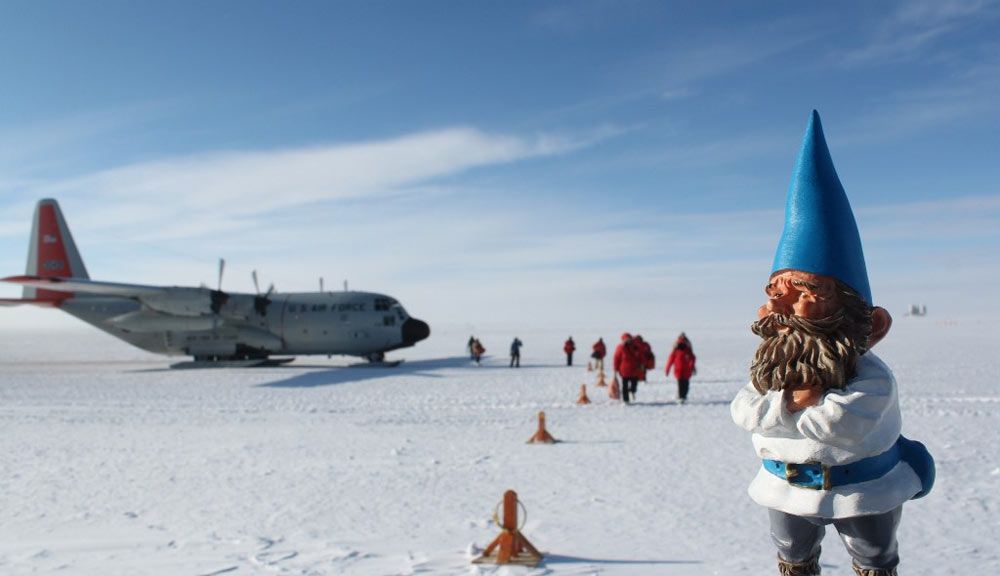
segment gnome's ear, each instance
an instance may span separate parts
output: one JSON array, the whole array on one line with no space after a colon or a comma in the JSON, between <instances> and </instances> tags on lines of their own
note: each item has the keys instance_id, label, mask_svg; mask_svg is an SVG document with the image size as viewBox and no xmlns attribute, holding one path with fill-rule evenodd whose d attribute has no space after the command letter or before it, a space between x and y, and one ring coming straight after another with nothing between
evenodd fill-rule
<instances>
[{"instance_id":1,"label":"gnome's ear","mask_svg":"<svg viewBox=\"0 0 1000 576\"><path fill-rule=\"evenodd\" d=\"M872 330L868 344L869 349L875 346L878 342L882 340L888 332L892 324L892 320L891 316L887 310L877 306L872 308Z\"/></svg>"}]
</instances>

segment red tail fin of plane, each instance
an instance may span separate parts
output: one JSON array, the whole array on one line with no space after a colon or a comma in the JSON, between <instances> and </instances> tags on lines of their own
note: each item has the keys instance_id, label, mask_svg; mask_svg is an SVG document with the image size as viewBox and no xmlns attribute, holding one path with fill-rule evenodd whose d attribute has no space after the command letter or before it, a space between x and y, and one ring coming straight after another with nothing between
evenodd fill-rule
<instances>
[{"instance_id":1,"label":"red tail fin of plane","mask_svg":"<svg viewBox=\"0 0 1000 576\"><path fill-rule=\"evenodd\" d=\"M52 199L44 199L39 201L36 207L30 239L26 274L47 278L89 278L88 274L57 202ZM73 294L29 287L25 287L23 293L24 302L42 305L56 305Z\"/></svg>"}]
</instances>

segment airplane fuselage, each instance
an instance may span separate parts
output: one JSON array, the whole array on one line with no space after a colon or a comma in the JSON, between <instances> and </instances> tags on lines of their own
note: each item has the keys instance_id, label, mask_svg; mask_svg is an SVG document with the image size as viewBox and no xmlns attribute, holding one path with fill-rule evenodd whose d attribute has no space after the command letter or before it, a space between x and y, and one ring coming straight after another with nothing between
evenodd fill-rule
<instances>
[{"instance_id":1,"label":"airplane fuselage","mask_svg":"<svg viewBox=\"0 0 1000 576\"><path fill-rule=\"evenodd\" d=\"M192 356L197 359L259 357L275 354L297 355L334 354L375 358L384 352L413 345L429 335L427 324L410 317L395 299L378 293L346 291L332 292L270 294L263 306L262 297L249 294L229 293L218 314L185 316L165 313L150 308L133 299L101 296L77 296L63 301L59 306L64 311L127 342L150 352L169 355Z\"/></svg>"}]
</instances>

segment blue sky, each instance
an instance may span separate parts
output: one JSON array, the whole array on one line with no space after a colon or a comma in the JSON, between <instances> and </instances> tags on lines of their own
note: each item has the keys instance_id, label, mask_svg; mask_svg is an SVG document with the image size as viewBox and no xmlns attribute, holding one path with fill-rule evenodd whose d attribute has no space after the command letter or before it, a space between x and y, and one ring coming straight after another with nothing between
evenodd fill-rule
<instances>
[{"instance_id":1,"label":"blue sky","mask_svg":"<svg viewBox=\"0 0 1000 576\"><path fill-rule=\"evenodd\" d=\"M752 319L778 238L789 177L811 109L820 110L831 151L862 230L874 298L899 317L913 301L950 318L1000 313L993 294L1000 279L1000 162L996 161L1000 123L1000 3L981 1L707 3L581 0L572 2L4 2L0 12L0 272L22 273L32 206L42 196L59 199L92 276L104 280L190 285L213 281L217 257L228 259L226 289L251 291L250 269L282 290L310 290L322 275L328 285L387 292L401 299L413 314L435 323L573 326L685 326ZM0 313L9 327L59 322L51 311L3 309Z\"/></svg>"}]
</instances>

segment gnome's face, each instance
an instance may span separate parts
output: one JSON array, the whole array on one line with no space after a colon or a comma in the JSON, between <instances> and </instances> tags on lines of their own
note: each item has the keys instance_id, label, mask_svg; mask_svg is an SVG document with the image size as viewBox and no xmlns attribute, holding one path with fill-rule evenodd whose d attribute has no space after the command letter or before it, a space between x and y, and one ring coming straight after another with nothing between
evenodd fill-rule
<instances>
[{"instance_id":1,"label":"gnome's face","mask_svg":"<svg viewBox=\"0 0 1000 576\"><path fill-rule=\"evenodd\" d=\"M758 319L773 313L798 316L810 319L820 319L830 316L839 306L836 291L836 282L832 277L794 270L783 270L772 275L765 289L768 300L758 311Z\"/></svg>"},{"instance_id":2,"label":"gnome's face","mask_svg":"<svg viewBox=\"0 0 1000 576\"><path fill-rule=\"evenodd\" d=\"M867 350L872 327L871 310L859 297L853 297L841 287L833 277L793 270L780 270L772 275L765 289L768 300L758 311L758 320L751 329L763 339L751 368L751 378L758 391L783 390L788 388L819 387L823 390L843 388L854 373L857 358Z\"/></svg>"}]
</instances>

